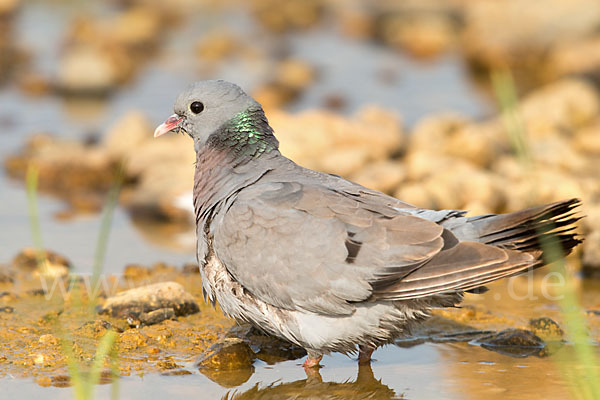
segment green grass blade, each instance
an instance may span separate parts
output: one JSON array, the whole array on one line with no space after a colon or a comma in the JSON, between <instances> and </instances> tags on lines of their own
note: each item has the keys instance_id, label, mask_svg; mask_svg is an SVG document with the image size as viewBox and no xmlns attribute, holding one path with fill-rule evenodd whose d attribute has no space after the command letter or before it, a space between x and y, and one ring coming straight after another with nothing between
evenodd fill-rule
<instances>
[{"instance_id":1,"label":"green grass blade","mask_svg":"<svg viewBox=\"0 0 600 400\"><path fill-rule=\"evenodd\" d=\"M514 151L517 156L525 165L530 166L533 162L529 149L525 125L518 111L518 97L513 78L511 72L506 70L492 72L491 77L492 85L500 106L502 121Z\"/></svg>"},{"instance_id":2,"label":"green grass blade","mask_svg":"<svg viewBox=\"0 0 600 400\"><path fill-rule=\"evenodd\" d=\"M89 375L88 384L90 388L98 384L100 377L101 372L103 368L105 359L109 354L111 352L115 342L117 335L115 331L110 330L102 337L99 343L95 354L94 359Z\"/></svg>"},{"instance_id":3,"label":"green grass blade","mask_svg":"<svg viewBox=\"0 0 600 400\"><path fill-rule=\"evenodd\" d=\"M39 172L37 166L30 164L27 169L26 176L26 188L28 203L28 210L31 233L36 254L38 266L42 275L45 275L47 271L47 262L43 246L39 213L37 198L37 192Z\"/></svg>"},{"instance_id":4,"label":"green grass blade","mask_svg":"<svg viewBox=\"0 0 600 400\"><path fill-rule=\"evenodd\" d=\"M90 297L94 299L98 293L100 288L98 286L100 277L102 273L107 250L109 235L115 208L117 204L123 177L123 172L121 168L119 168L114 182L108 194L107 201L102 214L100 227L94 258L94 262L92 271L91 286L91 293Z\"/></svg>"}]
</instances>

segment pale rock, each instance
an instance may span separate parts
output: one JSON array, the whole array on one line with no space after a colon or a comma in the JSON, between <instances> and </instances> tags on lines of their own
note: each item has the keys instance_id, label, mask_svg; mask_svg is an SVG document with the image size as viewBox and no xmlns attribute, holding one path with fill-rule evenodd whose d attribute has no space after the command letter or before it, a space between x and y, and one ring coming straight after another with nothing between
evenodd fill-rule
<instances>
[{"instance_id":1,"label":"pale rock","mask_svg":"<svg viewBox=\"0 0 600 400\"><path fill-rule=\"evenodd\" d=\"M395 113L375 105L367 105L357 111L354 119L358 122L355 129L349 132L348 141L356 140L358 145L363 145L368 144L374 159L387 157L401 150L404 144L403 126L401 117Z\"/></svg>"},{"instance_id":2,"label":"pale rock","mask_svg":"<svg viewBox=\"0 0 600 400\"><path fill-rule=\"evenodd\" d=\"M586 235L586 239L583 243L583 256L582 263L585 268L591 268L596 269L600 268L600 228Z\"/></svg>"},{"instance_id":3,"label":"pale rock","mask_svg":"<svg viewBox=\"0 0 600 400\"><path fill-rule=\"evenodd\" d=\"M308 111L295 115L286 113L281 111L269 113L269 120L280 142L280 152L294 161L306 167L344 176L354 173L368 162L387 158L401 149L403 141L401 121L395 114L376 107L365 107L352 118L347 118L329 111Z\"/></svg>"},{"instance_id":4,"label":"pale rock","mask_svg":"<svg viewBox=\"0 0 600 400\"><path fill-rule=\"evenodd\" d=\"M386 160L368 164L350 177L350 180L369 188L388 193L395 189L405 179L405 171L403 166L398 162Z\"/></svg>"},{"instance_id":5,"label":"pale rock","mask_svg":"<svg viewBox=\"0 0 600 400\"><path fill-rule=\"evenodd\" d=\"M359 147L345 147L332 149L320 162L320 168L322 171L346 177L356 172L366 164L369 159L368 149Z\"/></svg>"},{"instance_id":6,"label":"pale rock","mask_svg":"<svg viewBox=\"0 0 600 400\"><path fill-rule=\"evenodd\" d=\"M576 172L584 170L589 162L572 148L571 141L567 138L559 136L548 137L543 140L538 140L530 143L530 150L534 160L539 166L544 165L559 168L565 171Z\"/></svg>"},{"instance_id":7,"label":"pale rock","mask_svg":"<svg viewBox=\"0 0 600 400\"><path fill-rule=\"evenodd\" d=\"M433 209L435 205L432 197L425 187L421 183L411 182L404 183L395 191L394 196L399 199L408 203L422 208Z\"/></svg>"},{"instance_id":8,"label":"pale rock","mask_svg":"<svg viewBox=\"0 0 600 400\"><path fill-rule=\"evenodd\" d=\"M444 147L444 153L455 157L464 159L475 165L482 167L487 167L503 153L507 151L509 147L506 136L502 130L500 124L493 121L486 123L467 125L457 129L451 132Z\"/></svg>"},{"instance_id":9,"label":"pale rock","mask_svg":"<svg viewBox=\"0 0 600 400\"><path fill-rule=\"evenodd\" d=\"M542 66L544 74L548 80L561 76L580 74L597 74L600 70L600 36L596 35L589 38L582 38L578 40L562 42L550 50L550 54L546 63Z\"/></svg>"},{"instance_id":10,"label":"pale rock","mask_svg":"<svg viewBox=\"0 0 600 400\"><path fill-rule=\"evenodd\" d=\"M600 156L600 119L597 119L594 123L588 126L577 131L574 136L573 143L573 147L578 151L582 153L586 153L590 155Z\"/></svg>"},{"instance_id":11,"label":"pale rock","mask_svg":"<svg viewBox=\"0 0 600 400\"><path fill-rule=\"evenodd\" d=\"M421 181L430 176L439 174L439 172L457 168L468 165L468 161L445 155L437 154L427 151L413 151L404 156L404 163L406 170L406 176L408 180L415 181Z\"/></svg>"},{"instance_id":12,"label":"pale rock","mask_svg":"<svg viewBox=\"0 0 600 400\"><path fill-rule=\"evenodd\" d=\"M531 68L532 64L537 67L545 61L543 57L549 48L559 41L566 42L576 41L593 33L600 22L600 3L595 0L546 0L542 8L538 3L526 0L479 0L465 3L465 28L462 42L467 55L479 65L490 69L509 66Z\"/></svg>"},{"instance_id":13,"label":"pale rock","mask_svg":"<svg viewBox=\"0 0 600 400\"><path fill-rule=\"evenodd\" d=\"M582 220L582 228L586 234L595 231L600 230L600 202L594 202L596 203L588 202L584 202L583 205L583 209L581 213L586 216Z\"/></svg>"},{"instance_id":14,"label":"pale rock","mask_svg":"<svg viewBox=\"0 0 600 400\"><path fill-rule=\"evenodd\" d=\"M161 282L127 290L119 293L106 299L104 303L99 308L98 313L103 314L107 313L117 317L124 317L146 313L161 309L172 309L177 316L182 316L199 312L199 308L193 296L185 290L181 284L174 282Z\"/></svg>"},{"instance_id":15,"label":"pale rock","mask_svg":"<svg viewBox=\"0 0 600 400\"><path fill-rule=\"evenodd\" d=\"M269 121L280 143L280 150L282 154L296 162L310 168L318 168L318 159L324 155L328 150L334 147L334 140L330 133L332 129L331 120L328 113L316 111L310 111L295 115L280 111L269 112Z\"/></svg>"},{"instance_id":16,"label":"pale rock","mask_svg":"<svg viewBox=\"0 0 600 400\"><path fill-rule=\"evenodd\" d=\"M442 153L448 139L453 133L466 127L471 122L464 117L456 114L441 114L439 115L429 116L419 120L409 136L408 150L412 152L423 150L435 153Z\"/></svg>"},{"instance_id":17,"label":"pale rock","mask_svg":"<svg viewBox=\"0 0 600 400\"><path fill-rule=\"evenodd\" d=\"M108 92L116 86L118 81L118 74L116 70L115 65L107 54L93 47L76 46L68 49L66 53L61 59L57 79L57 84L60 89L69 93L85 93L102 94Z\"/></svg>"},{"instance_id":18,"label":"pale rock","mask_svg":"<svg viewBox=\"0 0 600 400\"><path fill-rule=\"evenodd\" d=\"M139 111L130 111L114 123L108 130L105 136L104 145L110 157L122 160L126 159L130 154L134 152L142 145L152 139L153 135L153 126L145 115Z\"/></svg>"},{"instance_id":19,"label":"pale rock","mask_svg":"<svg viewBox=\"0 0 600 400\"><path fill-rule=\"evenodd\" d=\"M139 6L128 9L116 16L105 29L113 40L124 46L146 46L156 42L163 32L160 13L150 7L143 7Z\"/></svg>"},{"instance_id":20,"label":"pale rock","mask_svg":"<svg viewBox=\"0 0 600 400\"><path fill-rule=\"evenodd\" d=\"M407 51L416 57L429 58L436 56L450 48L454 43L456 39L456 28L454 23L448 16L441 13L431 13L414 18L408 18L401 16L397 18L389 18L381 31L382 38L387 44Z\"/></svg>"},{"instance_id":21,"label":"pale rock","mask_svg":"<svg viewBox=\"0 0 600 400\"><path fill-rule=\"evenodd\" d=\"M524 98L519 108L520 114L525 124L527 135L533 139L544 138L555 135L560 132L572 133L596 119L600 110L600 98L592 85L582 80L574 79L565 79L560 81L547 85L533 92Z\"/></svg>"},{"instance_id":22,"label":"pale rock","mask_svg":"<svg viewBox=\"0 0 600 400\"><path fill-rule=\"evenodd\" d=\"M463 210L467 211L469 216L476 216L481 215L498 213L497 209L490 208L490 206L478 200L475 200L465 203L462 207Z\"/></svg>"},{"instance_id":23,"label":"pale rock","mask_svg":"<svg viewBox=\"0 0 600 400\"><path fill-rule=\"evenodd\" d=\"M228 57L235 55L238 50L240 50L241 46L238 39L230 31L218 30L205 34L196 45L196 52L202 62L216 62L221 61Z\"/></svg>"},{"instance_id":24,"label":"pale rock","mask_svg":"<svg viewBox=\"0 0 600 400\"><path fill-rule=\"evenodd\" d=\"M4 16L13 14L20 6L21 4L21 0L0 0L0 16Z\"/></svg>"},{"instance_id":25,"label":"pale rock","mask_svg":"<svg viewBox=\"0 0 600 400\"><path fill-rule=\"evenodd\" d=\"M196 159L192 143L189 137L181 135L171 134L163 138L159 141L155 140L150 136L147 142L141 146L133 149L126 157L128 174L135 175L145 174L151 169L159 165L161 169L168 168L168 164L173 164L186 165L193 169L193 165Z\"/></svg>"},{"instance_id":26,"label":"pale rock","mask_svg":"<svg viewBox=\"0 0 600 400\"><path fill-rule=\"evenodd\" d=\"M301 90L313 83L316 75L313 67L307 63L303 61L295 59L287 59L279 63L276 69L275 78L274 78L277 83L296 90Z\"/></svg>"}]
</instances>

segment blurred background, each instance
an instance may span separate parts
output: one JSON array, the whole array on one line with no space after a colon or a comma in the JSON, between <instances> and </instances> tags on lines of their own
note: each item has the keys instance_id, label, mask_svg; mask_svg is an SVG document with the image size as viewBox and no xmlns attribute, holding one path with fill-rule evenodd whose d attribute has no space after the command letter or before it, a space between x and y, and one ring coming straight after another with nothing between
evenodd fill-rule
<instances>
[{"instance_id":1,"label":"blurred background","mask_svg":"<svg viewBox=\"0 0 600 400\"><path fill-rule=\"evenodd\" d=\"M527 1L300 1L176 1L167 5L154 1L35 1L1 0L0 107L3 171L0 180L2 197L0 251L5 262L30 241L22 180L28 163L39 165L41 190L51 196L40 198L45 246L69 254L77 269L89 268L98 217L117 164L125 165L125 185L111 238L107 269L117 273L126 262L146 262L166 257L178 261L193 260L193 237L188 231L193 153L188 138L173 137L155 144L151 138L151 129L170 115L175 97L189 82L219 77L239 84L263 104L279 138L283 153L302 165L347 177L422 207L467 209L474 213L511 211L530 205L573 197L583 198L587 216L582 228L594 239L586 241L586 266L600 266L599 180L596 175L600 151L597 84L600 77L600 5L595 1L550 1L544 8ZM503 117L499 115L498 88L511 87L513 80L523 103L517 106L535 167L529 168L520 163ZM490 85L495 72L500 86Z\"/></svg>"},{"instance_id":2,"label":"blurred background","mask_svg":"<svg viewBox=\"0 0 600 400\"><path fill-rule=\"evenodd\" d=\"M194 155L191 140L179 134L152 140L153 129L170 115L175 97L188 83L203 79L224 79L237 83L262 104L281 144L282 154L307 167L337 174L424 208L469 210L473 214L510 212L533 205L577 197L584 201L579 229L586 239L570 260L569 269L591 279L577 281L588 307L600 307L594 278L600 271L600 4L597 0L408 0L404 1L330 0L182 0L40 1L0 0L0 216L0 264L11 265L15 256L32 242L24 180L28 166L36 165L39 175L39 221L44 247L65 255L78 273L91 273L102 208L121 169L123 181L108 243L105 272L120 274L126 264L165 261L177 265L195 261L191 195Z\"/></svg>"}]
</instances>

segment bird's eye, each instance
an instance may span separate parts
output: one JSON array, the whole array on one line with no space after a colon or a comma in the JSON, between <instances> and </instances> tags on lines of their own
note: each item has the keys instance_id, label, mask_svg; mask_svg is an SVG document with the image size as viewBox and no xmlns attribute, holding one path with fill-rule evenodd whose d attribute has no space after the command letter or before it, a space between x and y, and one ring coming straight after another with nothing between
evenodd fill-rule
<instances>
[{"instance_id":1,"label":"bird's eye","mask_svg":"<svg viewBox=\"0 0 600 400\"><path fill-rule=\"evenodd\" d=\"M190 103L190 109L194 114L198 114L204 110L204 104L201 102L197 101Z\"/></svg>"}]
</instances>

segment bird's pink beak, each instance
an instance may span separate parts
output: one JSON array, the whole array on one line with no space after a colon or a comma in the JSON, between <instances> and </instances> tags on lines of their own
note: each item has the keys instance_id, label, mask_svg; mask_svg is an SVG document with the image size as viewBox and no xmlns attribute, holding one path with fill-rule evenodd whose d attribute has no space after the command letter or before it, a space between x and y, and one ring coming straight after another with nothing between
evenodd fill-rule
<instances>
[{"instance_id":1,"label":"bird's pink beak","mask_svg":"<svg viewBox=\"0 0 600 400\"><path fill-rule=\"evenodd\" d=\"M156 128L154 132L154 136L155 138L179 128L179 124L184 119L176 114L173 114L163 123Z\"/></svg>"}]
</instances>

